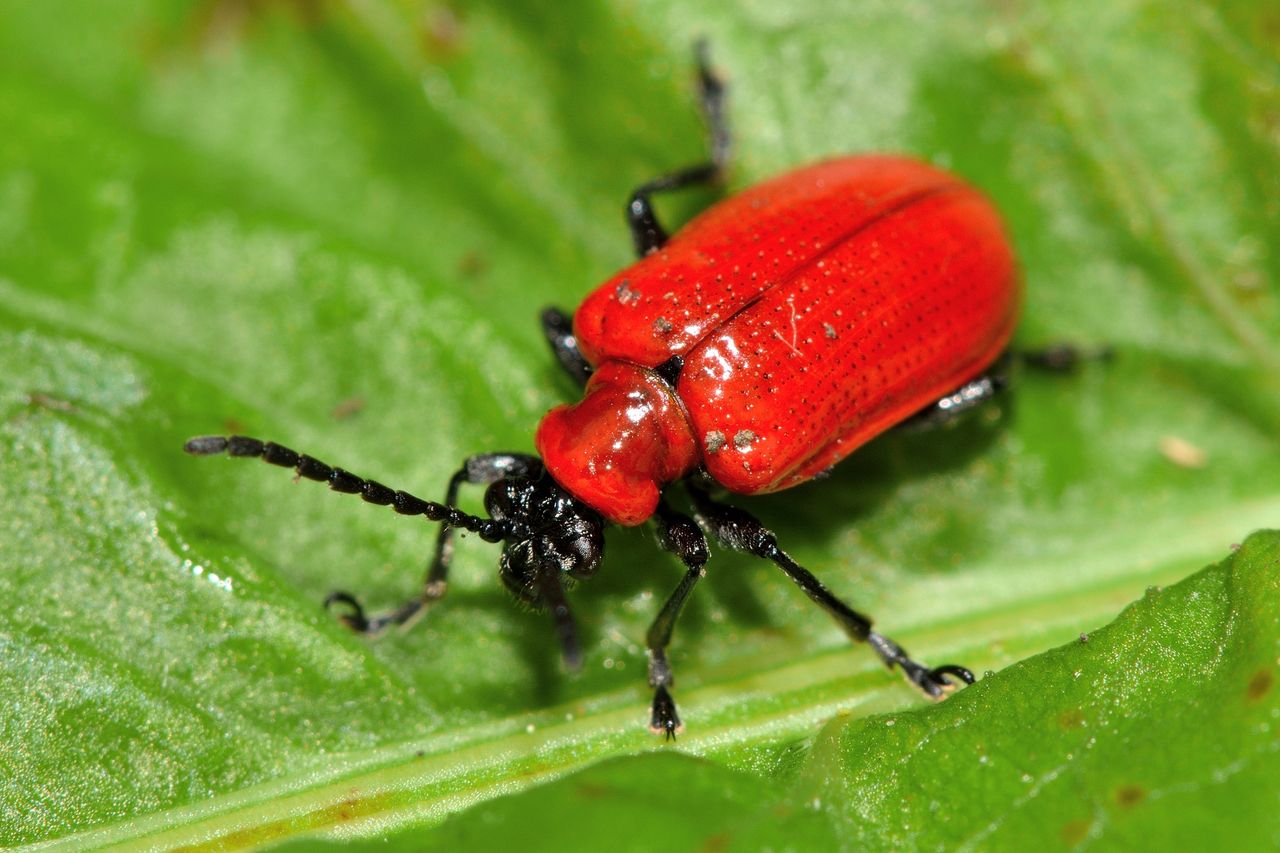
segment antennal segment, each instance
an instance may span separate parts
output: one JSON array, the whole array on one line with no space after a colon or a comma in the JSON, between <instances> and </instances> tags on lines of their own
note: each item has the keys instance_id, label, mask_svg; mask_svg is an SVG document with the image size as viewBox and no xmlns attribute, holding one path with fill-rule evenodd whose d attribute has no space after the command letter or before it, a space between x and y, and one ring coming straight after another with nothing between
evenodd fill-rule
<instances>
[{"instance_id":1,"label":"antennal segment","mask_svg":"<svg viewBox=\"0 0 1280 853\"><path fill-rule=\"evenodd\" d=\"M366 502L377 505L390 506L400 515L422 515L433 521L472 532L488 543L501 541L508 530L501 522L468 514L448 505L422 499L407 492L390 488L376 481L364 479L344 469L329 465L315 458L275 443L241 435L227 436L203 436L190 439L183 447L186 452L195 456L228 455L234 457L257 457L273 465L293 469L300 477L319 482L327 482L331 490L342 493L357 494Z\"/></svg>"}]
</instances>

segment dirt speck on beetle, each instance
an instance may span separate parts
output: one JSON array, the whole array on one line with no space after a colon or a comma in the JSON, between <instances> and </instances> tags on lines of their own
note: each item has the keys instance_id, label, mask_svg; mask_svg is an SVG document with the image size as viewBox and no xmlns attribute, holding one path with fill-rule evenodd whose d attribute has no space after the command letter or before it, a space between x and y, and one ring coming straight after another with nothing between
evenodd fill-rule
<instances>
[{"instance_id":1,"label":"dirt speck on beetle","mask_svg":"<svg viewBox=\"0 0 1280 853\"><path fill-rule=\"evenodd\" d=\"M624 280L615 287L615 295L619 303L625 306L637 304L641 297L640 291L632 288L628 280Z\"/></svg>"},{"instance_id":2,"label":"dirt speck on beetle","mask_svg":"<svg viewBox=\"0 0 1280 853\"><path fill-rule=\"evenodd\" d=\"M659 335L665 335L670 333L674 327L670 321L663 317L659 317L654 321L653 326L654 332Z\"/></svg>"},{"instance_id":3,"label":"dirt speck on beetle","mask_svg":"<svg viewBox=\"0 0 1280 853\"><path fill-rule=\"evenodd\" d=\"M835 327L829 323L823 323L824 330L824 334L827 339L834 340L838 337Z\"/></svg>"},{"instance_id":4,"label":"dirt speck on beetle","mask_svg":"<svg viewBox=\"0 0 1280 853\"><path fill-rule=\"evenodd\" d=\"M712 430L707 432L704 438L704 443L705 453L712 454L718 453L724 447L727 442L727 438L723 431L717 430Z\"/></svg>"},{"instance_id":5,"label":"dirt speck on beetle","mask_svg":"<svg viewBox=\"0 0 1280 853\"><path fill-rule=\"evenodd\" d=\"M733 442L736 448L743 450L751 446L757 440L758 436L751 430L747 429L743 429L736 433L733 438Z\"/></svg>"}]
</instances>

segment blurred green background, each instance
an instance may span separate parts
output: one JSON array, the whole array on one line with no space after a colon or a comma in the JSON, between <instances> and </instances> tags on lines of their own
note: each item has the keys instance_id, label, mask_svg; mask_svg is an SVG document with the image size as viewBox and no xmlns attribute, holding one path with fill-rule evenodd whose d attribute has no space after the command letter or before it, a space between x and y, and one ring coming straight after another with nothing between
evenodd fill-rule
<instances>
[{"instance_id":1,"label":"blurred green background","mask_svg":"<svg viewBox=\"0 0 1280 853\"><path fill-rule=\"evenodd\" d=\"M1160 593L1280 516L1280 8L1269 2L744 2L350 2L238 0L8 3L0 3L0 723L0 841L14 846L61 838L67 847L244 847L310 832L398 839L402 847L507 844L569 848L991 848L1280 844L1278 541L1261 534L1226 561ZM449 598L412 631L371 644L348 634L319 608L328 589L356 589L375 608L415 590L434 530L251 463L191 459L179 451L189 435L236 430L275 439L389 484L435 498L464 455L491 449L528 450L539 415L574 392L546 352L534 319L543 304L570 306L631 257L620 208L630 188L705 151L692 82L691 44L704 35L730 88L735 188L821 156L867 150L906 151L961 173L989 193L1006 216L1025 271L1027 302L1019 342L1111 344L1118 358L1065 379L1028 375L1003 409L939 435L887 436L844 462L831 479L751 503L791 552L921 657L1000 672L933 708L846 639L770 566L718 552L677 633L672 655L687 733L667 747L648 734L643 630L682 572L643 529L610 533L606 569L572 594L588 647L584 674L564 676L546 617L515 608L496 580L496 548L463 541ZM679 222L717 197L709 190L662 201L664 217Z\"/></svg>"}]
</instances>

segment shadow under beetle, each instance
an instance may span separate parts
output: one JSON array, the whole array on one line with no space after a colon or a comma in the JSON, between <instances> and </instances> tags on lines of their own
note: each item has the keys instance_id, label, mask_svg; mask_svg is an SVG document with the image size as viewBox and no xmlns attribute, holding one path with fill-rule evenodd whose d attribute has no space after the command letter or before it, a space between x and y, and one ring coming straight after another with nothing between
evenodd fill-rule
<instances>
[{"instance_id":1,"label":"shadow under beetle","mask_svg":"<svg viewBox=\"0 0 1280 853\"><path fill-rule=\"evenodd\" d=\"M674 626L708 559L708 539L773 562L843 629L933 699L974 676L960 665L930 667L916 661L781 549L772 533L750 514L714 498L711 489L752 495L786 489L814 478L875 436L897 426L942 424L993 397L1004 387L1008 347L1020 305L1020 288L1008 239L990 202L956 177L915 160L868 155L829 160L776 177L712 207L669 238L650 202L655 194L720 180L730 152L722 86L699 46L699 90L711 137L710 161L656 178L632 192L625 214L640 260L589 295L572 318L553 307L542 312L542 327L556 359L586 391L581 402L549 411L536 432L537 455L491 452L470 457L450 479L443 503L423 500L270 442L242 436L192 438L184 448L191 454L257 457L370 502L443 523L421 593L395 610L370 617L350 593L333 592L325 604L344 604L343 623L367 635L410 622L445 595L457 528L502 545L499 576L516 597L551 614L567 668L579 668L583 657L563 581L590 578L601 566L606 525L654 522L659 545L682 561L687 571L647 631L652 730L671 738L682 727L670 689L675 681L666 654ZM485 485L485 518L455 508L463 484ZM679 511L670 500L682 490L693 513Z\"/></svg>"}]
</instances>

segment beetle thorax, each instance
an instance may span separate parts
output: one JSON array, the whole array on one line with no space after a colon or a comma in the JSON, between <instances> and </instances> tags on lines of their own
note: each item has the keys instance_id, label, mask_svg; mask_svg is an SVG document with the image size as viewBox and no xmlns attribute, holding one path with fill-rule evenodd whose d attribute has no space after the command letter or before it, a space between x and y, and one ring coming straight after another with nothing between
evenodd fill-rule
<instances>
[{"instance_id":1,"label":"beetle thorax","mask_svg":"<svg viewBox=\"0 0 1280 853\"><path fill-rule=\"evenodd\" d=\"M650 517L656 509L662 487L690 473L698 465L699 454L692 429L677 393L654 371L628 362L612 361L602 364L590 377L582 402L555 408L544 417L536 434L536 445L549 472L566 490L616 524L637 525Z\"/></svg>"}]
</instances>

